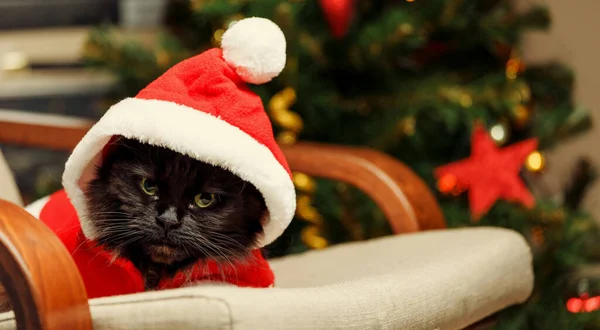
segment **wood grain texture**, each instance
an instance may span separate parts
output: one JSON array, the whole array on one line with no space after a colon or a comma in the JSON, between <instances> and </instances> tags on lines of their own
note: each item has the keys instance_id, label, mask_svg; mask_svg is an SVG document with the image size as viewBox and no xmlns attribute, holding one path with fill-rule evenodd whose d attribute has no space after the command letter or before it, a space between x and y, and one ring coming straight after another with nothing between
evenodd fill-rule
<instances>
[{"instance_id":1,"label":"wood grain texture","mask_svg":"<svg viewBox=\"0 0 600 330\"><path fill-rule=\"evenodd\" d=\"M92 323L85 288L76 266L69 253L62 243L45 225L21 208L11 203L0 200L0 266L0 279L10 299L19 329L30 330L92 330Z\"/></svg>"},{"instance_id":2,"label":"wood grain texture","mask_svg":"<svg viewBox=\"0 0 600 330\"><path fill-rule=\"evenodd\" d=\"M346 182L358 188L368 195L379 206L386 216L394 233L398 234L425 230L446 228L445 220L442 212L435 198L425 183L409 168L399 161L383 153L369 149L327 145L304 142L282 148L292 169L309 175Z\"/></svg>"},{"instance_id":3,"label":"wood grain texture","mask_svg":"<svg viewBox=\"0 0 600 330\"><path fill-rule=\"evenodd\" d=\"M31 113L15 111L0 110L0 143L12 144L29 147L41 148L62 151L71 151L93 124L94 122L83 119L57 115Z\"/></svg>"}]
</instances>

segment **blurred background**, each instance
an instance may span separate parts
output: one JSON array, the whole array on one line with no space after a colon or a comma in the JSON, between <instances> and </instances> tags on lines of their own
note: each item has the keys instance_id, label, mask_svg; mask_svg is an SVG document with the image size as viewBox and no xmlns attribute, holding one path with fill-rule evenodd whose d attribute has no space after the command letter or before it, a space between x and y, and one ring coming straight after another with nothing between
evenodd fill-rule
<instances>
[{"instance_id":1,"label":"blurred background","mask_svg":"<svg viewBox=\"0 0 600 330\"><path fill-rule=\"evenodd\" d=\"M490 225L516 229L528 239L535 253L536 291L526 304L501 312L497 329L599 329L600 287L600 183L595 182L596 168L600 163L599 130L592 125L600 116L600 63L600 47L596 41L600 23L594 16L600 9L599 0L559 1L505 0L260 0L0 0L0 109L97 118L116 100L132 95L177 62L211 47L217 47L226 28L243 17L260 16L272 19L284 30L288 43L288 64L281 76L267 85L251 87L262 97L281 145L303 140L372 147L390 154L414 169L436 193L450 227ZM273 257L391 234L384 217L362 193L342 184L318 180L297 172L293 178L299 195L297 218L284 235L268 249ZM58 189L66 153L0 145L27 203ZM468 191L466 180L477 180L477 173L503 172L502 163L472 168L448 165L470 157L472 144L490 142L493 148L504 148L513 165L521 166L520 177L526 185L482 186L478 192ZM477 126L486 134L474 137Z\"/></svg>"}]
</instances>

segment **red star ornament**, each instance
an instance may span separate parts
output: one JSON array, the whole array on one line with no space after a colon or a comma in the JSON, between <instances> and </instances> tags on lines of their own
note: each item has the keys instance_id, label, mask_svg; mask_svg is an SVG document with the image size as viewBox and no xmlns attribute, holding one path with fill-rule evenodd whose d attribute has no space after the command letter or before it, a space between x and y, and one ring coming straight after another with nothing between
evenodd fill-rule
<instances>
[{"instance_id":1,"label":"red star ornament","mask_svg":"<svg viewBox=\"0 0 600 330\"><path fill-rule=\"evenodd\" d=\"M503 199L508 201L519 202L529 208L535 206L535 200L519 176L519 172L528 155L537 148L538 142L535 138L520 142L499 150L483 126L477 124L471 138L471 154L469 158L438 167L435 171L435 177L439 180L443 178L455 182L461 188L469 190L468 195L472 217L477 220L489 210L498 199Z\"/></svg>"}]
</instances>

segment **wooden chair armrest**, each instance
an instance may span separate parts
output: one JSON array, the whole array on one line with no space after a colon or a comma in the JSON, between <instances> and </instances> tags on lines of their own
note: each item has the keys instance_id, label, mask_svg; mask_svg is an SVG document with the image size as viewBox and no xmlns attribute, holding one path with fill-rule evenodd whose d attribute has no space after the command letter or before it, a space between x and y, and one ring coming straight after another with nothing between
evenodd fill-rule
<instances>
[{"instance_id":1,"label":"wooden chair armrest","mask_svg":"<svg viewBox=\"0 0 600 330\"><path fill-rule=\"evenodd\" d=\"M358 188L368 195L380 208L384 213L394 233L402 233L445 228L445 220L442 212L432 193L424 182L409 168L399 161L381 152L369 149L309 143L304 142L282 148L292 169L312 176L336 180L348 183Z\"/></svg>"},{"instance_id":2,"label":"wooden chair armrest","mask_svg":"<svg viewBox=\"0 0 600 330\"><path fill-rule=\"evenodd\" d=\"M0 110L0 143L4 143L32 147L63 151L71 151L74 147L91 127L94 121L83 119L58 115L32 113L20 111Z\"/></svg>"},{"instance_id":3,"label":"wooden chair armrest","mask_svg":"<svg viewBox=\"0 0 600 330\"><path fill-rule=\"evenodd\" d=\"M422 180L410 169L399 161L380 152L368 149L336 146L308 143L299 143L295 145L282 147L292 170L319 177L342 181L357 187L370 196L383 211L395 233L401 233L445 227L445 221L439 206L431 192ZM92 121L57 115L27 113L15 111L0 110L0 143L5 143L67 151L71 151L93 124Z\"/></svg>"},{"instance_id":4,"label":"wooden chair armrest","mask_svg":"<svg viewBox=\"0 0 600 330\"><path fill-rule=\"evenodd\" d=\"M92 325L86 291L78 270L68 251L51 230L20 207L0 199L0 280L9 297L19 329L42 329L46 330L55 329L92 330Z\"/></svg>"}]
</instances>

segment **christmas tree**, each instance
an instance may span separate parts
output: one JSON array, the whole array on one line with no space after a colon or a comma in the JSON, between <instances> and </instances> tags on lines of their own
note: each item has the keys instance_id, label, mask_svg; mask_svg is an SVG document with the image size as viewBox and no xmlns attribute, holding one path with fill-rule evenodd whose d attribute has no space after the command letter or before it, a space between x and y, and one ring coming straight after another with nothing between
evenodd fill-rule
<instances>
[{"instance_id":1,"label":"christmas tree","mask_svg":"<svg viewBox=\"0 0 600 330\"><path fill-rule=\"evenodd\" d=\"M548 29L551 15L545 8L535 7L525 12L516 12L510 1L498 0L465 1L457 0L355 1L351 0L249 1L178 0L170 2L163 32L156 44L150 47L122 39L109 27L98 28L91 34L85 50L88 65L113 71L120 78L114 99L131 96L174 64L192 55L218 45L225 29L243 17L257 16L269 18L281 27L287 38L288 65L280 77L265 85L251 86L263 99L280 143L287 144L302 140L369 147L383 151L403 161L421 176L437 194L449 227L476 226L498 226L516 230L529 240L533 250L536 286L532 297L523 305L510 308L497 315L493 326L500 329L600 329L599 315L592 312L600 307L599 276L590 270L600 255L600 235L595 222L578 207L595 175L593 167L583 158L561 195L552 195L535 184L545 168L544 153L558 143L589 128L591 123L585 110L575 105L572 94L574 77L570 69L559 63L548 63L529 66L521 60L520 44L523 33L533 29ZM294 177L299 196L297 218L280 239L268 248L272 255L283 255L349 241L373 238L391 233L383 216L360 192L342 184L319 180L297 173Z\"/></svg>"}]
</instances>

